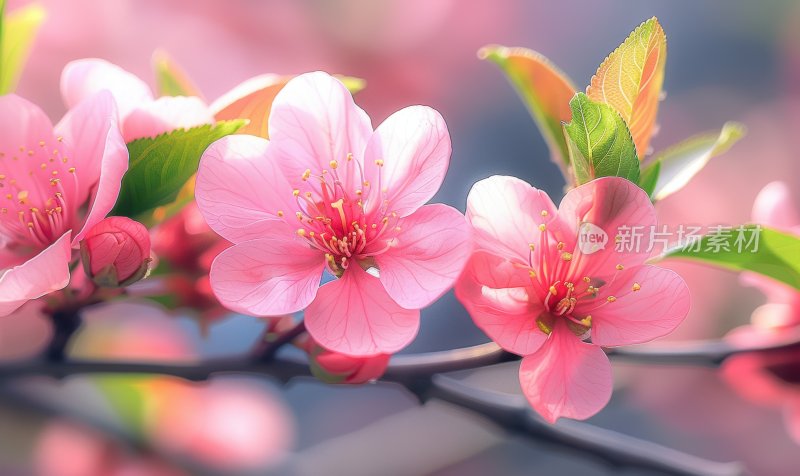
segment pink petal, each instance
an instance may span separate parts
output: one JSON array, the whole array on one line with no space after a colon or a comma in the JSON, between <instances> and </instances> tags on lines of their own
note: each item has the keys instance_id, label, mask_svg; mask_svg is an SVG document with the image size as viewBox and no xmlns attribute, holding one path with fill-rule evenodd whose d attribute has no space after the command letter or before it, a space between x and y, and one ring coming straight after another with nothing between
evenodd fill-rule
<instances>
[{"instance_id":1,"label":"pink petal","mask_svg":"<svg viewBox=\"0 0 800 476\"><path fill-rule=\"evenodd\" d=\"M323 72L301 74L290 80L277 95L272 105L268 128L271 140L282 158L280 163L287 177L298 180L307 168L317 175L323 169L329 169L331 160L344 161L351 152L360 161L372 131L371 122L365 112L355 105L351 94L340 81Z\"/></svg>"},{"instance_id":2,"label":"pink petal","mask_svg":"<svg viewBox=\"0 0 800 476\"><path fill-rule=\"evenodd\" d=\"M0 361L14 360L35 357L45 348L52 338L53 334L53 328L52 321L41 312L45 303L40 300L30 302L9 315L0 318Z\"/></svg>"},{"instance_id":3,"label":"pink petal","mask_svg":"<svg viewBox=\"0 0 800 476\"><path fill-rule=\"evenodd\" d=\"M58 145L54 139L52 123L44 112L36 105L14 94L0 96L0 151L7 155L12 156L19 153L19 146L34 150L39 147L40 140L45 142L49 148Z\"/></svg>"},{"instance_id":4,"label":"pink petal","mask_svg":"<svg viewBox=\"0 0 800 476\"><path fill-rule=\"evenodd\" d=\"M90 58L73 61L67 64L62 72L61 79L61 91L64 101L68 108L72 108L84 100L102 90L109 90L118 104L119 118L124 118L137 107L153 100L150 88L139 78L116 65L101 59L94 59Z\"/></svg>"},{"instance_id":5,"label":"pink petal","mask_svg":"<svg viewBox=\"0 0 800 476\"><path fill-rule=\"evenodd\" d=\"M165 96L151 102L143 104L132 110L123 123L124 136L126 143L136 139L148 137L152 138L164 133L178 129L187 129L202 125L214 123L214 118L208 106L200 99L196 97L173 97Z\"/></svg>"},{"instance_id":6,"label":"pink petal","mask_svg":"<svg viewBox=\"0 0 800 476\"><path fill-rule=\"evenodd\" d=\"M372 356L381 353L389 354L399 351L413 340L419 330L419 311L405 309L396 304L387 293L379 280L368 274L358 266L354 265L347 269L342 277L321 287L315 300L305 311L305 321L308 332L320 345L332 351L358 357Z\"/></svg>"},{"instance_id":7,"label":"pink petal","mask_svg":"<svg viewBox=\"0 0 800 476\"><path fill-rule=\"evenodd\" d=\"M75 247L88 229L101 220L111 211L118 197L122 178L128 168L128 151L118 128L116 107L113 97L105 90L83 101L68 112L55 128L56 134L63 137L64 145L74 165L78 186L78 196L72 206L80 207L89 199L87 215L81 226L76 222L76 229L81 230L72 238Z\"/></svg>"},{"instance_id":8,"label":"pink petal","mask_svg":"<svg viewBox=\"0 0 800 476\"><path fill-rule=\"evenodd\" d=\"M64 288L69 282L69 264L71 256L70 232L67 232L52 244L37 255L20 265L6 270L0 277L0 316L5 316L13 312L28 301Z\"/></svg>"},{"instance_id":9,"label":"pink petal","mask_svg":"<svg viewBox=\"0 0 800 476\"><path fill-rule=\"evenodd\" d=\"M423 106L411 106L394 113L380 125L370 139L364 154L364 168L367 181L372 184L370 198L373 204L380 205L384 200L388 200L390 208L400 216L406 216L413 212L433 197L441 185L449 164L451 151L450 137L444 120L438 112L431 108ZM377 160L383 161L381 166L375 165ZM382 193L380 189L386 189L386 194Z\"/></svg>"},{"instance_id":10,"label":"pink petal","mask_svg":"<svg viewBox=\"0 0 800 476\"><path fill-rule=\"evenodd\" d=\"M408 309L419 309L428 305L450 289L463 268L471 250L471 237L470 228L462 214L451 207L440 204L424 206L406 218L399 221L400 233L396 239L396 244L384 253L376 257L380 275L380 279L391 298L401 306Z\"/></svg>"},{"instance_id":11,"label":"pink petal","mask_svg":"<svg viewBox=\"0 0 800 476\"><path fill-rule=\"evenodd\" d=\"M203 154L198 170L195 193L198 206L209 226L224 238L235 243L260 238L278 228L287 236L293 236L295 231L285 223L279 212L296 221L294 215L297 205L290 186L284 178L271 150L272 144L265 139L247 135L234 135L225 137L213 143Z\"/></svg>"},{"instance_id":12,"label":"pink petal","mask_svg":"<svg viewBox=\"0 0 800 476\"><path fill-rule=\"evenodd\" d=\"M557 215L557 210L547 194L514 177L500 176L493 176L475 183L468 195L466 217L475 230L475 242L477 248L484 249L516 261L528 262L530 254L529 244L539 242L540 232L539 225L546 221L549 225ZM547 218L542 216L542 210L547 212Z\"/></svg>"},{"instance_id":13,"label":"pink petal","mask_svg":"<svg viewBox=\"0 0 800 476\"><path fill-rule=\"evenodd\" d=\"M691 301L688 287L682 278L672 270L646 265L618 275L612 283L600 289L598 299L576 307L575 314L582 317L589 313L592 317L592 343L603 346L613 346L644 343L669 334L681 323L688 313ZM606 300L609 294L617 299L613 303ZM641 288L637 291L632 290L637 284Z\"/></svg>"},{"instance_id":14,"label":"pink petal","mask_svg":"<svg viewBox=\"0 0 800 476\"><path fill-rule=\"evenodd\" d=\"M649 247L651 232L656 225L656 217L654 208L647 195L640 187L625 179L614 177L602 177L569 191L559 206L559 214L564 222L571 228L573 236L577 237L580 224L588 222L602 229L608 236L608 242L604 248L580 258L580 248L575 249L573 263L580 263L571 270L576 281L585 276L608 279L616 273L616 266L630 267L642 264L652 251ZM620 246L623 251L617 251L614 238L618 235L622 236ZM641 240L637 247L635 240L630 240L637 237Z\"/></svg>"},{"instance_id":15,"label":"pink petal","mask_svg":"<svg viewBox=\"0 0 800 476\"><path fill-rule=\"evenodd\" d=\"M753 205L752 218L757 223L787 231L793 228L800 226L800 211L791 191L786 183L778 181L767 184L758 194Z\"/></svg>"},{"instance_id":16,"label":"pink petal","mask_svg":"<svg viewBox=\"0 0 800 476\"><path fill-rule=\"evenodd\" d=\"M537 327L536 318L544 309L541 303L531 298L526 287L530 285L530 279L527 268L520 267L503 258L479 250L471 258L455 287L456 296L465 307L476 324L495 342L506 350L519 355L529 355L539 349L548 336Z\"/></svg>"},{"instance_id":17,"label":"pink petal","mask_svg":"<svg viewBox=\"0 0 800 476\"><path fill-rule=\"evenodd\" d=\"M259 316L274 316L296 312L306 307L314 298L318 290L324 265L324 259L320 252L304 245L298 238L277 233L266 238L239 243L223 251L213 262L210 273L211 286L216 296L223 305L234 311Z\"/></svg>"},{"instance_id":18,"label":"pink petal","mask_svg":"<svg viewBox=\"0 0 800 476\"><path fill-rule=\"evenodd\" d=\"M526 397L535 410L548 422L553 423L560 417L579 419L586 419L596 414L609 402L612 393L613 379L610 362L600 347L580 341L567 327L562 320L559 320L549 338L536 353L527 356L522 359L519 374L521 386Z\"/></svg>"}]
</instances>

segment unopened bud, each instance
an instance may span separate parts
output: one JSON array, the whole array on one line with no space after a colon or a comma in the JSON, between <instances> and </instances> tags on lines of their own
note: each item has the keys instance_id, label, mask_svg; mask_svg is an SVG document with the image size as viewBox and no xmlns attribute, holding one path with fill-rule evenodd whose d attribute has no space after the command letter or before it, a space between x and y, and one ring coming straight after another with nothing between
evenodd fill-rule
<instances>
[{"instance_id":1,"label":"unopened bud","mask_svg":"<svg viewBox=\"0 0 800 476\"><path fill-rule=\"evenodd\" d=\"M365 357L354 357L330 351L315 345L309 356L311 370L313 375L326 383L353 384L361 384L378 379L385 373L391 356L387 354L381 354Z\"/></svg>"},{"instance_id":2,"label":"unopened bud","mask_svg":"<svg viewBox=\"0 0 800 476\"><path fill-rule=\"evenodd\" d=\"M103 287L120 287L129 285L143 278L147 274L150 261L150 239L148 231L142 224L126 217L108 217L92 227L81 242L80 247L82 261L85 272L96 285Z\"/></svg>"}]
</instances>

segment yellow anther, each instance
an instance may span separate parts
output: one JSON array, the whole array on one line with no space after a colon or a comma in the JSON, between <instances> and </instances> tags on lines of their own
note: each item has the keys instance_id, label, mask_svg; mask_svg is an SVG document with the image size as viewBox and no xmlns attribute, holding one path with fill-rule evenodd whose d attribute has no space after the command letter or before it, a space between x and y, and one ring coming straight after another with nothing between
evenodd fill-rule
<instances>
[{"instance_id":1,"label":"yellow anther","mask_svg":"<svg viewBox=\"0 0 800 476\"><path fill-rule=\"evenodd\" d=\"M307 180L308 180L311 174L311 170L310 169L306 169L302 175L302 180L306 181Z\"/></svg>"},{"instance_id":2,"label":"yellow anther","mask_svg":"<svg viewBox=\"0 0 800 476\"><path fill-rule=\"evenodd\" d=\"M559 241L557 244L557 249L562 251L565 245L564 243Z\"/></svg>"},{"instance_id":3,"label":"yellow anther","mask_svg":"<svg viewBox=\"0 0 800 476\"><path fill-rule=\"evenodd\" d=\"M555 287L556 286L551 285L549 288L549 293L555 296L556 294L557 296L557 291Z\"/></svg>"},{"instance_id":4,"label":"yellow anther","mask_svg":"<svg viewBox=\"0 0 800 476\"><path fill-rule=\"evenodd\" d=\"M348 161L352 161L353 159L353 155L352 153L348 153L347 156L346 160Z\"/></svg>"},{"instance_id":5,"label":"yellow anther","mask_svg":"<svg viewBox=\"0 0 800 476\"><path fill-rule=\"evenodd\" d=\"M529 243L529 247L530 251L534 251L535 249L535 244L533 243Z\"/></svg>"},{"instance_id":6,"label":"yellow anther","mask_svg":"<svg viewBox=\"0 0 800 476\"><path fill-rule=\"evenodd\" d=\"M40 163L40 168L43 169L44 169L48 166L47 165L46 163L42 163L41 165Z\"/></svg>"},{"instance_id":7,"label":"yellow anther","mask_svg":"<svg viewBox=\"0 0 800 476\"><path fill-rule=\"evenodd\" d=\"M28 196L28 191L24 190L21 190L17 195L17 199L18 199L20 203L24 203L27 200Z\"/></svg>"},{"instance_id":8,"label":"yellow anther","mask_svg":"<svg viewBox=\"0 0 800 476\"><path fill-rule=\"evenodd\" d=\"M76 167L70 167L68 170L69 173L74 173L76 169L74 168Z\"/></svg>"},{"instance_id":9,"label":"yellow anther","mask_svg":"<svg viewBox=\"0 0 800 476\"><path fill-rule=\"evenodd\" d=\"M620 271L624 269L624 266L620 264L617 264L616 267L616 269Z\"/></svg>"},{"instance_id":10,"label":"yellow anther","mask_svg":"<svg viewBox=\"0 0 800 476\"><path fill-rule=\"evenodd\" d=\"M540 224L539 226L539 230L543 232L544 231L546 230L546 225L544 224Z\"/></svg>"},{"instance_id":11,"label":"yellow anther","mask_svg":"<svg viewBox=\"0 0 800 476\"><path fill-rule=\"evenodd\" d=\"M337 169L338 165L338 162L335 160L331 160L329 163L330 167L333 169Z\"/></svg>"},{"instance_id":12,"label":"yellow anther","mask_svg":"<svg viewBox=\"0 0 800 476\"><path fill-rule=\"evenodd\" d=\"M377 167L382 167L384 164L384 160L380 159L376 159L378 160L375 160L375 165L379 166Z\"/></svg>"},{"instance_id":13,"label":"yellow anther","mask_svg":"<svg viewBox=\"0 0 800 476\"><path fill-rule=\"evenodd\" d=\"M537 275L535 271L534 270L530 270L529 272L529 276L532 278L535 278Z\"/></svg>"},{"instance_id":14,"label":"yellow anther","mask_svg":"<svg viewBox=\"0 0 800 476\"><path fill-rule=\"evenodd\" d=\"M587 327L591 327L592 323L592 317L591 315L587 315L587 316L580 320L580 323L585 326Z\"/></svg>"},{"instance_id":15,"label":"yellow anther","mask_svg":"<svg viewBox=\"0 0 800 476\"><path fill-rule=\"evenodd\" d=\"M583 276L583 281L588 284L591 280L590 277L586 276L584 278Z\"/></svg>"},{"instance_id":16,"label":"yellow anther","mask_svg":"<svg viewBox=\"0 0 800 476\"><path fill-rule=\"evenodd\" d=\"M561 257L563 261L571 261L572 257L572 254L568 252L564 252Z\"/></svg>"},{"instance_id":17,"label":"yellow anther","mask_svg":"<svg viewBox=\"0 0 800 476\"><path fill-rule=\"evenodd\" d=\"M614 296L608 296L607 299L608 302L614 302L616 301L616 297Z\"/></svg>"},{"instance_id":18,"label":"yellow anther","mask_svg":"<svg viewBox=\"0 0 800 476\"><path fill-rule=\"evenodd\" d=\"M300 191L298 189L294 189L293 192L292 191L294 197L298 197L300 195Z\"/></svg>"},{"instance_id":19,"label":"yellow anther","mask_svg":"<svg viewBox=\"0 0 800 476\"><path fill-rule=\"evenodd\" d=\"M631 290L635 292L640 290L641 289L641 285L638 283L634 283Z\"/></svg>"},{"instance_id":20,"label":"yellow anther","mask_svg":"<svg viewBox=\"0 0 800 476\"><path fill-rule=\"evenodd\" d=\"M296 231L297 235L301 237L305 237L306 235L306 230L302 228L301 228Z\"/></svg>"},{"instance_id":21,"label":"yellow anther","mask_svg":"<svg viewBox=\"0 0 800 476\"><path fill-rule=\"evenodd\" d=\"M541 214L542 218L543 217L549 216L547 215L549 214L547 210L542 210L540 214Z\"/></svg>"},{"instance_id":22,"label":"yellow anther","mask_svg":"<svg viewBox=\"0 0 800 476\"><path fill-rule=\"evenodd\" d=\"M284 212L280 210L277 212L277 216L279 217L283 217L284 216Z\"/></svg>"}]
</instances>

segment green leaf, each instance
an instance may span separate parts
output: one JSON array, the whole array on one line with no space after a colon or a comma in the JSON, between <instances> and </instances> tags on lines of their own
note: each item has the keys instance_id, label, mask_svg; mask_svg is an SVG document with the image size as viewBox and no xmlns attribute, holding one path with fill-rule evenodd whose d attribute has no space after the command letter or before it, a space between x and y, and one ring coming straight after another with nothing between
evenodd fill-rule
<instances>
[{"instance_id":1,"label":"green leaf","mask_svg":"<svg viewBox=\"0 0 800 476\"><path fill-rule=\"evenodd\" d=\"M129 169L123 178L120 195L112 214L134 218L156 207L174 202L182 186L196 173L200 158L207 147L213 142L225 136L232 134L245 124L245 120L219 121L214 125L205 125L188 129L177 130L152 138L137 139L128 144L130 159Z\"/></svg>"},{"instance_id":2,"label":"green leaf","mask_svg":"<svg viewBox=\"0 0 800 476\"><path fill-rule=\"evenodd\" d=\"M661 163L660 172L652 197L656 200L660 200L674 193L684 187L696 174L700 172L712 158L725 152L746 133L746 127L740 123L729 122L724 125L719 133L709 133L696 136L671 147L653 158L651 164Z\"/></svg>"},{"instance_id":3,"label":"green leaf","mask_svg":"<svg viewBox=\"0 0 800 476\"><path fill-rule=\"evenodd\" d=\"M644 168L641 172L639 183L640 187L650 196L652 197L654 191L660 174L661 166L661 162L654 162Z\"/></svg>"},{"instance_id":4,"label":"green leaf","mask_svg":"<svg viewBox=\"0 0 800 476\"><path fill-rule=\"evenodd\" d=\"M561 122L569 120L570 115L569 102L576 90L571 80L545 57L537 52L523 48L512 48L496 45L489 45L480 49L478 53L479 58L491 61L498 65L522 99L541 132L549 147L553 161L566 173L566 167L569 163L569 156L566 142L562 132Z\"/></svg>"},{"instance_id":5,"label":"green leaf","mask_svg":"<svg viewBox=\"0 0 800 476\"><path fill-rule=\"evenodd\" d=\"M758 225L745 225L705 235L695 242L688 242L682 246L665 252L659 258L677 258L698 261L736 271L750 271L769 277L800 290L800 237Z\"/></svg>"},{"instance_id":6,"label":"green leaf","mask_svg":"<svg viewBox=\"0 0 800 476\"><path fill-rule=\"evenodd\" d=\"M131 374L133 375L107 375L94 377L93 380L99 391L105 398L109 406L114 412L116 417L126 431L134 435L141 435L144 429L147 412L147 382L153 378L143 375Z\"/></svg>"},{"instance_id":7,"label":"green leaf","mask_svg":"<svg viewBox=\"0 0 800 476\"><path fill-rule=\"evenodd\" d=\"M30 4L14 11L7 15L4 14L5 1L1 1L0 6L0 95L9 93L14 91L16 87L34 40L41 25L45 18L45 9L37 4Z\"/></svg>"},{"instance_id":8,"label":"green leaf","mask_svg":"<svg viewBox=\"0 0 800 476\"><path fill-rule=\"evenodd\" d=\"M577 186L595 178L607 176L623 177L635 183L639 182L639 162L631 135L623 119L618 112L608 105L592 101L583 93L577 93L569 103L572 113L572 119L570 123L563 125Z\"/></svg>"},{"instance_id":9,"label":"green leaf","mask_svg":"<svg viewBox=\"0 0 800 476\"><path fill-rule=\"evenodd\" d=\"M156 79L157 90L160 96L193 96L202 97L199 90L194 84L184 70L163 50L157 50L153 55L152 61Z\"/></svg>"}]
</instances>

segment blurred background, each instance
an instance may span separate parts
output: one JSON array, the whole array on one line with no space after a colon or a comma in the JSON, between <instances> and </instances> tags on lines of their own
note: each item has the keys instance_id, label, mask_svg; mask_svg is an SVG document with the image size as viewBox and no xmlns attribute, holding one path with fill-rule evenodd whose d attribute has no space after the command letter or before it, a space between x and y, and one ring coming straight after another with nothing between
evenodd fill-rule
<instances>
[{"instance_id":1,"label":"blurred background","mask_svg":"<svg viewBox=\"0 0 800 476\"><path fill-rule=\"evenodd\" d=\"M658 204L659 218L665 224L736 224L747 222L756 193L771 180L785 180L797 191L800 183L800 5L795 1L708 0L700 2L564 0L559 2L511 0L320 0L286 1L228 0L39 0L49 13L17 92L42 106L55 121L64 113L58 86L60 71L69 60L95 56L115 63L152 83L151 55L162 47L188 72L210 102L249 77L264 73L299 73L318 69L365 79L368 87L355 98L377 124L394 111L410 104L428 104L443 113L452 135L453 156L445 184L435 199L464 209L467 192L475 181L493 174L516 175L560 198L564 183L524 105L494 65L476 58L478 48L491 43L532 48L550 58L582 89L603 59L643 20L656 15L668 35L668 55L656 150L734 119L748 126L748 135L730 151L714 161L685 189ZM92 475L231 474L238 470L309 475L429 474L440 475L658 474L611 467L581 453L514 435L459 408L434 400L423 406L400 386L384 383L356 387L328 386L310 378L298 378L283 386L264 377L219 374L203 385L162 377L73 377L58 381L38 378L25 382L33 391L152 443L188 466L134 448L66 419L48 416L0 401L0 475ZM751 404L733 390L713 369L614 363L617 389L610 405L589 422L712 460L743 462L753 475L797 475L800 451L783 423L781 408ZM97 309L69 348L72 356L190 361L203 357L234 355L248 350L265 325L261 320L240 316L217 321L204 333L193 319L168 316L151 305L133 303ZM670 264L686 278L693 296L693 312L670 339L679 340L719 337L750 319L750 312L765 300L757 291L740 285L737 275L692 264ZM487 341L450 293L424 312L420 335L404 353L443 350ZM0 358L8 360L34 354L51 330L32 308L26 315L0 320ZM458 375L472 385L518 394L516 362ZM9 0L10 10L26 4L23 0Z\"/></svg>"}]
</instances>

